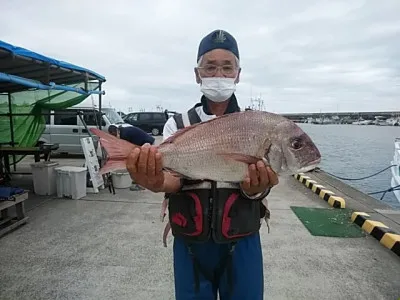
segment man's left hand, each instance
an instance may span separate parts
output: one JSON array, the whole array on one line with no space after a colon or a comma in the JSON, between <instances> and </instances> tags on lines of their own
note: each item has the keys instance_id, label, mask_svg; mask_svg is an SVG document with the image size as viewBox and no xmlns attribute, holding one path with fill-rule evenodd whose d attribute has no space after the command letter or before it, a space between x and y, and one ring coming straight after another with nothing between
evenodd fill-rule
<instances>
[{"instance_id":1,"label":"man's left hand","mask_svg":"<svg viewBox=\"0 0 400 300\"><path fill-rule=\"evenodd\" d=\"M249 165L248 172L247 176L241 184L242 189L247 195L251 196L263 192L269 188L278 184L278 177L274 171L261 160L256 163L258 164L253 164Z\"/></svg>"}]
</instances>

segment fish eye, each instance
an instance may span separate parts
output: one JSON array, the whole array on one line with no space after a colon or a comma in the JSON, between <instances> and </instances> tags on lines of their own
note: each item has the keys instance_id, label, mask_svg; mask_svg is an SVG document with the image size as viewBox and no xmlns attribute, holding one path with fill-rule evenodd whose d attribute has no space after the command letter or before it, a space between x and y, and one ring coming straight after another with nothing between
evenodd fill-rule
<instances>
[{"instance_id":1,"label":"fish eye","mask_svg":"<svg viewBox=\"0 0 400 300\"><path fill-rule=\"evenodd\" d=\"M301 149L303 145L301 139L295 139L291 141L291 147L296 150L300 149L300 147Z\"/></svg>"}]
</instances>

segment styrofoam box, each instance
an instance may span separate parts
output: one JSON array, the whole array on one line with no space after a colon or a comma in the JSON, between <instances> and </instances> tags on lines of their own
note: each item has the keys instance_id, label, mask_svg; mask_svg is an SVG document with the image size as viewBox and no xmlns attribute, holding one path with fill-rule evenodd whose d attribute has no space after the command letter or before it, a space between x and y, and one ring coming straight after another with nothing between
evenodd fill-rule
<instances>
[{"instance_id":1,"label":"styrofoam box","mask_svg":"<svg viewBox=\"0 0 400 300\"><path fill-rule=\"evenodd\" d=\"M31 168L33 177L34 193L38 195L51 195L56 194L57 189L56 184L56 177L55 168L59 165L57 162L44 161L31 164Z\"/></svg>"},{"instance_id":2,"label":"styrofoam box","mask_svg":"<svg viewBox=\"0 0 400 300\"><path fill-rule=\"evenodd\" d=\"M80 199L86 196L86 183L87 169L83 167L67 166L62 166L64 167L59 167L55 169L57 173L57 195L59 198L66 197L74 199Z\"/></svg>"}]
</instances>

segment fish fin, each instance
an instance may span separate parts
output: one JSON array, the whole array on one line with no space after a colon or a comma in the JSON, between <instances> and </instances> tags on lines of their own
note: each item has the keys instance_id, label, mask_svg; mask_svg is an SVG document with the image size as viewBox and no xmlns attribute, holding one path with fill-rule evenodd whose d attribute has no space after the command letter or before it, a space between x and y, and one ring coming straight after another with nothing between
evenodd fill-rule
<instances>
[{"instance_id":1,"label":"fish fin","mask_svg":"<svg viewBox=\"0 0 400 300\"><path fill-rule=\"evenodd\" d=\"M268 153L269 149L268 149L264 156L263 155L262 159L266 167L271 167L270 161L269 160Z\"/></svg>"},{"instance_id":2,"label":"fish fin","mask_svg":"<svg viewBox=\"0 0 400 300\"><path fill-rule=\"evenodd\" d=\"M216 154L219 155L227 159L231 159L234 160L248 164L253 164L258 163L256 162L260 160L263 158L254 157L256 156L247 155L239 153L238 153L219 152Z\"/></svg>"},{"instance_id":3,"label":"fish fin","mask_svg":"<svg viewBox=\"0 0 400 300\"><path fill-rule=\"evenodd\" d=\"M268 166L270 165L268 158L268 154L270 149L272 145L271 141L268 139L266 139L261 146L258 152L255 156L238 153L231 153L221 152L217 153L217 155L221 155L225 157L225 158L232 159L248 164L254 164L261 160Z\"/></svg>"},{"instance_id":4,"label":"fish fin","mask_svg":"<svg viewBox=\"0 0 400 300\"><path fill-rule=\"evenodd\" d=\"M100 168L99 173L101 175L108 173L109 173L112 171L118 170L122 170L126 169L126 161L124 160L113 160L109 159L111 160L107 160L105 165L104 166Z\"/></svg>"},{"instance_id":5,"label":"fish fin","mask_svg":"<svg viewBox=\"0 0 400 300\"><path fill-rule=\"evenodd\" d=\"M265 165L266 166L270 166L270 163L268 158L267 157L263 157L262 159Z\"/></svg>"},{"instance_id":6,"label":"fish fin","mask_svg":"<svg viewBox=\"0 0 400 300\"><path fill-rule=\"evenodd\" d=\"M183 175L177 172L167 168L165 168L163 169L172 175L172 176L177 177L182 177Z\"/></svg>"},{"instance_id":7,"label":"fish fin","mask_svg":"<svg viewBox=\"0 0 400 300\"><path fill-rule=\"evenodd\" d=\"M203 126L206 124L216 122L220 120L222 118L231 118L236 116L237 115L242 114L247 112L239 111L241 112L236 112L228 114L226 114L198 123L193 124L177 130L174 134L169 137L164 141L160 144L160 146L163 144L173 143L176 138L188 131L198 126Z\"/></svg>"},{"instance_id":8,"label":"fish fin","mask_svg":"<svg viewBox=\"0 0 400 300\"><path fill-rule=\"evenodd\" d=\"M163 243L164 247L167 247L167 238L168 234L171 229L171 227L170 222L168 222L165 227L164 229L163 236Z\"/></svg>"},{"instance_id":9,"label":"fish fin","mask_svg":"<svg viewBox=\"0 0 400 300\"><path fill-rule=\"evenodd\" d=\"M269 157L268 156L272 146L272 142L268 139L266 139L261 146L258 153L257 154L262 157L263 157L263 160L266 165L270 165L269 161Z\"/></svg>"},{"instance_id":10,"label":"fish fin","mask_svg":"<svg viewBox=\"0 0 400 300\"><path fill-rule=\"evenodd\" d=\"M179 129L173 134L166 139L166 140L161 143L160 142L160 146L164 144L166 144L173 143L175 139L183 134L188 131L189 131L195 127L198 126L203 123L195 123L197 124L190 125L183 128Z\"/></svg>"},{"instance_id":11,"label":"fish fin","mask_svg":"<svg viewBox=\"0 0 400 300\"><path fill-rule=\"evenodd\" d=\"M268 229L268 233L270 233L270 222L269 224L270 218L270 211L268 207L268 201L266 197L262 200L262 204L265 206L265 210L266 208L264 219L266 223Z\"/></svg>"},{"instance_id":12,"label":"fish fin","mask_svg":"<svg viewBox=\"0 0 400 300\"><path fill-rule=\"evenodd\" d=\"M269 219L267 218L265 218L266 226L267 224L268 233L270 233L270 228Z\"/></svg>"},{"instance_id":13,"label":"fish fin","mask_svg":"<svg viewBox=\"0 0 400 300\"><path fill-rule=\"evenodd\" d=\"M175 177L186 179L193 180L193 178L191 178L185 175L171 169L167 168L164 168L162 169L168 172Z\"/></svg>"},{"instance_id":14,"label":"fish fin","mask_svg":"<svg viewBox=\"0 0 400 300\"><path fill-rule=\"evenodd\" d=\"M166 215L166 213L168 206L169 202L168 198L164 198L163 203L162 201L162 206L161 210L160 217L161 222L163 222Z\"/></svg>"},{"instance_id":15,"label":"fish fin","mask_svg":"<svg viewBox=\"0 0 400 300\"><path fill-rule=\"evenodd\" d=\"M89 130L94 134L99 137L99 141L102 147L104 147L108 157L113 160L125 160L133 149L141 146L133 144L127 141L116 137L97 128L90 128Z\"/></svg>"}]
</instances>

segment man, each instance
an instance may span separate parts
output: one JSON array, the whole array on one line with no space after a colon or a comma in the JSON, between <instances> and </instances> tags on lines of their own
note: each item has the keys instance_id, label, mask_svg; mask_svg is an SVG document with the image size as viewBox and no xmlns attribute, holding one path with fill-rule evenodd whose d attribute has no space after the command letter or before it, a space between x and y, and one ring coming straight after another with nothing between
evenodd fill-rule
<instances>
[{"instance_id":1,"label":"man","mask_svg":"<svg viewBox=\"0 0 400 300\"><path fill-rule=\"evenodd\" d=\"M129 126L125 127L121 126L118 127L114 125L110 125L108 128L108 132L113 135L117 137L125 140L136 145L141 146L145 144L146 143L153 145L155 141L155 138L139 128L134 126Z\"/></svg>"},{"instance_id":2,"label":"man","mask_svg":"<svg viewBox=\"0 0 400 300\"><path fill-rule=\"evenodd\" d=\"M110 125L108 128L108 132L113 135L117 137L125 140L135 145L142 146L147 143L153 145L155 141L155 138L139 128L134 126L130 126L124 127L120 126L118 127L114 125ZM143 190L144 188L132 181L132 184L129 190L134 191Z\"/></svg>"},{"instance_id":3,"label":"man","mask_svg":"<svg viewBox=\"0 0 400 300\"><path fill-rule=\"evenodd\" d=\"M244 181L237 185L215 182L197 182L178 178L162 170L162 157L155 147L145 145L139 149L135 149L128 158L127 166L131 175L137 182L151 191L167 193L169 201L169 218L174 240L173 250L174 262L175 292L176 300L197 299L217 299L217 291L221 300L262 300L264 290L262 253L259 232L260 220L263 216L262 201L268 194L272 186L278 184L278 179L275 173L261 161L249 166L248 175ZM176 115L168 120L164 128L164 139L173 134L180 128L240 110L234 94L241 70L237 42L230 34L222 30L215 30L203 38L199 45L195 72L196 80L203 94L201 101L192 107L187 113ZM197 212L203 212L202 222L196 222L193 199L201 208ZM226 225L221 217L221 211L227 212L231 223ZM180 234L191 229L196 228L189 234ZM231 206L235 208L226 211L226 207Z\"/></svg>"}]
</instances>

